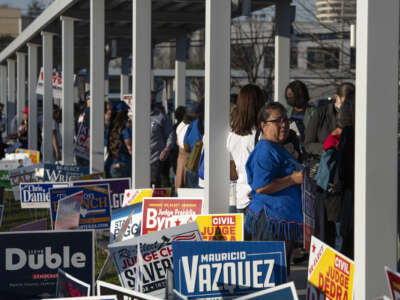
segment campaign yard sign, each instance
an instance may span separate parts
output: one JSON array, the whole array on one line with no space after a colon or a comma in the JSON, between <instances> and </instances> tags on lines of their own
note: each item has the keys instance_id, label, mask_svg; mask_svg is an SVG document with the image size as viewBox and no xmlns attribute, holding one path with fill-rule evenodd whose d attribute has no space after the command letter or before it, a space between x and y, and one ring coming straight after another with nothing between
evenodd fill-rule
<instances>
[{"instance_id":1,"label":"campaign yard sign","mask_svg":"<svg viewBox=\"0 0 400 300\"><path fill-rule=\"evenodd\" d=\"M152 193L152 197L170 197L171 195L171 188L154 188Z\"/></svg>"},{"instance_id":2,"label":"campaign yard sign","mask_svg":"<svg viewBox=\"0 0 400 300\"><path fill-rule=\"evenodd\" d=\"M40 162L40 152L35 150L23 149L16 149L15 153L23 153L28 154L30 161L31 159L32 164L39 164Z\"/></svg>"},{"instance_id":3,"label":"campaign yard sign","mask_svg":"<svg viewBox=\"0 0 400 300\"><path fill-rule=\"evenodd\" d=\"M354 262L337 251L327 245L313 236L311 240L311 245L308 269L308 282L312 285L317 288L329 299L335 299L342 300L346 299L350 300L353 296L354 272Z\"/></svg>"},{"instance_id":4,"label":"campaign yard sign","mask_svg":"<svg viewBox=\"0 0 400 300\"><path fill-rule=\"evenodd\" d=\"M57 205L57 211L54 229L57 230L73 230L79 228L80 216L81 206L83 198L83 191L74 194L58 200Z\"/></svg>"},{"instance_id":5,"label":"campaign yard sign","mask_svg":"<svg viewBox=\"0 0 400 300\"><path fill-rule=\"evenodd\" d=\"M243 214L237 213L239 214L221 214L201 215L196 217L196 221L198 225L204 241L220 240L231 241L243 241L244 237L244 232L243 234L244 227Z\"/></svg>"},{"instance_id":6,"label":"campaign yard sign","mask_svg":"<svg viewBox=\"0 0 400 300\"><path fill-rule=\"evenodd\" d=\"M120 232L126 220L131 216L129 223L124 233L123 233L121 241L123 241L140 235L141 222L142 216L142 205L139 203L117 209L113 210L111 222L110 227L110 244L113 243Z\"/></svg>"},{"instance_id":7,"label":"campaign yard sign","mask_svg":"<svg viewBox=\"0 0 400 300\"><path fill-rule=\"evenodd\" d=\"M87 167L67 165L51 164L45 163L44 166L43 182L70 182L71 178L83 176L89 174L89 168Z\"/></svg>"},{"instance_id":8,"label":"campaign yard sign","mask_svg":"<svg viewBox=\"0 0 400 300\"><path fill-rule=\"evenodd\" d=\"M90 131L88 122L84 121L82 121L80 127L79 127L75 143L75 147L74 149L75 155L81 158L89 161L90 157L89 153L90 151Z\"/></svg>"},{"instance_id":9,"label":"campaign yard sign","mask_svg":"<svg viewBox=\"0 0 400 300\"><path fill-rule=\"evenodd\" d=\"M76 297L58 298L53 298L41 299L44 300L117 300L117 299L116 295L110 295L108 296L99 296L81 297Z\"/></svg>"},{"instance_id":10,"label":"campaign yard sign","mask_svg":"<svg viewBox=\"0 0 400 300\"><path fill-rule=\"evenodd\" d=\"M56 294L56 286L58 269L61 268L73 276L92 285L94 280L94 232L89 230L85 231L77 230L75 231L66 231L14 232L0 233L0 294L2 299L34 299L46 297L54 297Z\"/></svg>"},{"instance_id":11,"label":"campaign yard sign","mask_svg":"<svg viewBox=\"0 0 400 300\"><path fill-rule=\"evenodd\" d=\"M90 285L69 274L65 272L61 269L58 269L58 275L56 289L56 296L60 298L63 297L81 297L90 295Z\"/></svg>"},{"instance_id":12,"label":"campaign yard sign","mask_svg":"<svg viewBox=\"0 0 400 300\"><path fill-rule=\"evenodd\" d=\"M0 160L0 187L2 187L7 190L11 190L12 188L8 172L10 170L18 168L19 165L18 160Z\"/></svg>"},{"instance_id":13,"label":"campaign yard sign","mask_svg":"<svg viewBox=\"0 0 400 300\"><path fill-rule=\"evenodd\" d=\"M268 289L257 292L244 296L236 298L236 300L250 300L248 299L255 300L283 300L281 299L290 300L298 300L298 298L295 286L293 282L289 282L289 283L284 284Z\"/></svg>"},{"instance_id":14,"label":"campaign yard sign","mask_svg":"<svg viewBox=\"0 0 400 300\"><path fill-rule=\"evenodd\" d=\"M129 190L131 187L131 178L117 178L113 179L93 180L81 180L72 182L72 186L94 185L103 184L109 184L110 192L110 197L112 208L114 209L122 207L124 196L125 190Z\"/></svg>"},{"instance_id":15,"label":"campaign yard sign","mask_svg":"<svg viewBox=\"0 0 400 300\"><path fill-rule=\"evenodd\" d=\"M237 297L251 293L261 289L266 289L274 287L280 284L286 283L286 262L284 242L226 242L222 241L196 242L177 242L172 242L174 270L174 279L175 289L180 293L191 298L206 298Z\"/></svg>"},{"instance_id":16,"label":"campaign yard sign","mask_svg":"<svg viewBox=\"0 0 400 300\"><path fill-rule=\"evenodd\" d=\"M393 300L399 300L400 298L400 274L391 270L391 269L385 266L385 273L386 273L390 291L391 291L392 297Z\"/></svg>"},{"instance_id":17,"label":"campaign yard sign","mask_svg":"<svg viewBox=\"0 0 400 300\"><path fill-rule=\"evenodd\" d=\"M50 192L49 194L50 189L58 187L69 187L68 183L45 183L40 182L36 183L20 183L20 190L21 208L50 208Z\"/></svg>"},{"instance_id":18,"label":"campaign yard sign","mask_svg":"<svg viewBox=\"0 0 400 300\"><path fill-rule=\"evenodd\" d=\"M43 166L42 164L38 164L36 165L32 165L24 167L22 167L14 169L8 171L9 177L11 184L15 200L20 200L20 183L38 182L38 177L37 175L39 171Z\"/></svg>"},{"instance_id":19,"label":"campaign yard sign","mask_svg":"<svg viewBox=\"0 0 400 300\"><path fill-rule=\"evenodd\" d=\"M306 166L305 171L304 182L302 186L302 197L303 217L303 221L304 225L303 230L303 247L308 250L310 250L311 238L315 231L316 213L316 207L317 201L316 197L317 193L317 186L314 179L310 175L310 168Z\"/></svg>"},{"instance_id":20,"label":"campaign yard sign","mask_svg":"<svg viewBox=\"0 0 400 300\"><path fill-rule=\"evenodd\" d=\"M201 235L195 222L151 233L135 238L120 242L116 242L109 245L109 250L118 274L122 286L126 288L144 293L149 293L154 296L164 298L165 294L167 271L173 267L172 256L172 242L177 240L192 241L201 240Z\"/></svg>"},{"instance_id":21,"label":"campaign yard sign","mask_svg":"<svg viewBox=\"0 0 400 300\"><path fill-rule=\"evenodd\" d=\"M149 294L146 294L130 290L116 285L101 281L98 280L96 283L97 289L97 295L115 295L117 296L117 300L160 300L160 298L155 297Z\"/></svg>"},{"instance_id":22,"label":"campaign yard sign","mask_svg":"<svg viewBox=\"0 0 400 300\"><path fill-rule=\"evenodd\" d=\"M142 208L142 223L141 234L143 235L152 232L192 222L196 219L194 216L202 214L203 198L193 199L195 198L144 198Z\"/></svg>"},{"instance_id":23,"label":"campaign yard sign","mask_svg":"<svg viewBox=\"0 0 400 300\"><path fill-rule=\"evenodd\" d=\"M153 191L152 189L126 189L124 193L123 203L122 206L126 206L138 203L142 203L143 199L147 197L152 197Z\"/></svg>"},{"instance_id":24,"label":"campaign yard sign","mask_svg":"<svg viewBox=\"0 0 400 300\"><path fill-rule=\"evenodd\" d=\"M111 209L108 184L103 185L87 186L62 188L54 188L50 190L50 194L51 206L50 211L52 226L53 230L55 225L57 210L57 204L59 200L77 193L83 190L83 199L81 205L80 214L79 229L93 229L100 230L109 229L111 218Z\"/></svg>"}]
</instances>

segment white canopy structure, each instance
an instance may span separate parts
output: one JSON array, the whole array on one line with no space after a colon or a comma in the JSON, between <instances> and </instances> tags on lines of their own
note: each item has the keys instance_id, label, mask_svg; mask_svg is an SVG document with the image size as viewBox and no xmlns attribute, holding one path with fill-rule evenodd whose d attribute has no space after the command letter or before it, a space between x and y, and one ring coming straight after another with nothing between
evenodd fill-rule
<instances>
[{"instance_id":1,"label":"white canopy structure","mask_svg":"<svg viewBox=\"0 0 400 300\"><path fill-rule=\"evenodd\" d=\"M200 28L206 28L205 46L205 187L206 209L211 213L221 213L227 211L229 192L229 156L225 146L229 123L230 65L230 30L232 18L241 15L243 10L256 10L272 5L276 6L277 34L275 40L275 101L282 101L285 87L289 81L291 0L65 0L56 0L0 54L0 101L6 105L8 121L23 111L27 96L29 103L29 148L35 149L37 144L37 102L36 89L39 67L43 66L44 87L43 106L43 161L52 161L52 74L54 66L61 63L63 83L62 132L62 159L65 164L73 164L73 137L74 133L73 100L73 73L84 68L90 70L91 109L90 124L90 168L92 172L104 171L104 133L105 49L105 45L117 44L117 55L121 57L132 57L133 131L132 182L134 188L148 187L150 183L150 120L151 55L153 44L171 40L177 40L176 72L176 104L185 104L185 39L188 34ZM399 2L391 0L357 0L357 73L356 84L357 96L355 206L355 260L356 264L355 299L371 299L385 292L386 288L383 265L395 268L397 259L397 146L398 63ZM121 91L127 91L129 82L126 75L121 75ZM24 95L27 80L28 94ZM25 72L27 61L28 66L27 79Z\"/></svg>"}]
</instances>

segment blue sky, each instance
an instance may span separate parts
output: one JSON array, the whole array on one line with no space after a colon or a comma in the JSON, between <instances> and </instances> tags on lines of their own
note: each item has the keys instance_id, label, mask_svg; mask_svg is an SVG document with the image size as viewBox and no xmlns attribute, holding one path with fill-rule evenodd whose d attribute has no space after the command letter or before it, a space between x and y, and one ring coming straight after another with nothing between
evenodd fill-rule
<instances>
[{"instance_id":1,"label":"blue sky","mask_svg":"<svg viewBox=\"0 0 400 300\"><path fill-rule=\"evenodd\" d=\"M24 13L28 5L32 0L0 0L0 5L7 5L11 7L21 8L24 9L23 13ZM48 0L41 0L41 2L46 4L50 1Z\"/></svg>"}]
</instances>

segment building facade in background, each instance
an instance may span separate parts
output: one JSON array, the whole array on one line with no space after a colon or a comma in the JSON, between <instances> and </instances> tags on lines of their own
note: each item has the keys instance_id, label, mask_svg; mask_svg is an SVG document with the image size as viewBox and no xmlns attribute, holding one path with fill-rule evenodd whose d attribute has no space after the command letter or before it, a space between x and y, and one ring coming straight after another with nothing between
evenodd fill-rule
<instances>
[{"instance_id":1,"label":"building facade in background","mask_svg":"<svg viewBox=\"0 0 400 300\"><path fill-rule=\"evenodd\" d=\"M23 28L21 12L21 9L8 7L7 5L3 5L1 6L0 7L0 36L10 36L15 37L21 33Z\"/></svg>"},{"instance_id":2,"label":"building facade in background","mask_svg":"<svg viewBox=\"0 0 400 300\"><path fill-rule=\"evenodd\" d=\"M356 0L316 0L316 12L318 20L323 23L332 23L336 22L338 23L342 22L351 23L356 19Z\"/></svg>"}]
</instances>

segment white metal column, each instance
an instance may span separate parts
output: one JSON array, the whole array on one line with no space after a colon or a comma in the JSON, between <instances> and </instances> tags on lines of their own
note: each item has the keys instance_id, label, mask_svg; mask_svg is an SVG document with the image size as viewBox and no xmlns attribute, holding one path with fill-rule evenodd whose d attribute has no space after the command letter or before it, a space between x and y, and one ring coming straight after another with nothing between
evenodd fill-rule
<instances>
[{"instance_id":1,"label":"white metal column","mask_svg":"<svg viewBox=\"0 0 400 300\"><path fill-rule=\"evenodd\" d=\"M185 106L186 98L186 58L187 38L178 38L176 41L176 49L175 72L175 110L179 106Z\"/></svg>"},{"instance_id":2,"label":"white metal column","mask_svg":"<svg viewBox=\"0 0 400 300\"><path fill-rule=\"evenodd\" d=\"M7 67L4 65L0 65L0 103L4 104L4 109L7 101ZM5 113L5 111L3 108L3 113Z\"/></svg>"},{"instance_id":3,"label":"white metal column","mask_svg":"<svg viewBox=\"0 0 400 300\"><path fill-rule=\"evenodd\" d=\"M129 93L129 76L124 74L121 74L120 77L120 97L122 98L123 95Z\"/></svg>"},{"instance_id":4,"label":"white metal column","mask_svg":"<svg viewBox=\"0 0 400 300\"><path fill-rule=\"evenodd\" d=\"M399 1L393 1L357 0L357 31L356 80L355 181L355 237L354 241L355 249L355 294L354 299L373 299L381 295L387 290L387 283L384 274L384 265L388 266L395 270L397 263L397 182L398 161L397 154L398 90Z\"/></svg>"},{"instance_id":5,"label":"white metal column","mask_svg":"<svg viewBox=\"0 0 400 300\"><path fill-rule=\"evenodd\" d=\"M132 78L132 91L134 112L133 116L132 135L132 143L134 146L132 156L132 188L142 188L150 186L150 102L151 97L150 92L151 82L151 1L145 0L132 0L133 12L132 18L133 25Z\"/></svg>"},{"instance_id":6,"label":"white metal column","mask_svg":"<svg viewBox=\"0 0 400 300\"><path fill-rule=\"evenodd\" d=\"M0 115L0 118L3 117L7 118L6 117L6 112L7 94L7 67L4 65L0 65L0 103L2 103L4 105L3 110L3 115ZM4 134L8 131L4 131L6 132L1 135L6 135Z\"/></svg>"},{"instance_id":7,"label":"white metal column","mask_svg":"<svg viewBox=\"0 0 400 300\"><path fill-rule=\"evenodd\" d=\"M205 162L205 213L223 213L227 211L229 206L229 156L226 147L226 140L229 127L230 71L230 40L231 18L231 0L206 0L206 21L205 44L205 134L204 138Z\"/></svg>"},{"instance_id":8,"label":"white metal column","mask_svg":"<svg viewBox=\"0 0 400 300\"><path fill-rule=\"evenodd\" d=\"M38 45L27 43L28 51L28 104L29 108L28 125L28 148L34 150L38 149L38 120L37 97L36 92L38 76Z\"/></svg>"},{"instance_id":9,"label":"white metal column","mask_svg":"<svg viewBox=\"0 0 400 300\"><path fill-rule=\"evenodd\" d=\"M276 2L276 25L275 48L275 62L274 85L274 101L278 101L283 104L286 104L285 95L285 89L289 82L290 78L290 0L281 0Z\"/></svg>"},{"instance_id":10,"label":"white metal column","mask_svg":"<svg viewBox=\"0 0 400 300\"><path fill-rule=\"evenodd\" d=\"M16 72L15 67L16 63L15 60L11 59L7 59L8 69L8 93L7 102L5 108L5 110L7 118L7 125L8 123L7 131L10 135L10 133L14 134L17 132L10 132L11 127L11 123L14 117L15 117L15 113L16 109L15 104L16 95L15 91L16 79L15 74ZM12 131L16 131L17 128L13 128L14 130Z\"/></svg>"},{"instance_id":11,"label":"white metal column","mask_svg":"<svg viewBox=\"0 0 400 300\"><path fill-rule=\"evenodd\" d=\"M74 71L74 19L62 16L61 18L62 26L62 81L63 85L62 96L63 100L62 105L62 160L64 164L69 165L73 164L74 158L74 139L74 87L73 83Z\"/></svg>"},{"instance_id":12,"label":"white metal column","mask_svg":"<svg viewBox=\"0 0 400 300\"><path fill-rule=\"evenodd\" d=\"M53 66L53 34L48 32L42 32L42 37L43 73L44 88L43 95L43 110L42 145L43 162L54 162L55 158L53 154L52 137L53 108L53 93L52 88Z\"/></svg>"},{"instance_id":13,"label":"white metal column","mask_svg":"<svg viewBox=\"0 0 400 300\"><path fill-rule=\"evenodd\" d=\"M25 108L26 102L25 104L26 98L26 88L25 84L26 80L26 54L21 52L17 52L16 54L17 58L17 125L18 127L21 123L23 118L23 113Z\"/></svg>"},{"instance_id":14,"label":"white metal column","mask_svg":"<svg viewBox=\"0 0 400 300\"><path fill-rule=\"evenodd\" d=\"M92 173L103 172L104 168L104 101L105 81L104 77L105 71L105 57L104 53L105 43L105 0L91 0L90 3L90 92L91 96L90 119L90 170Z\"/></svg>"}]
</instances>

